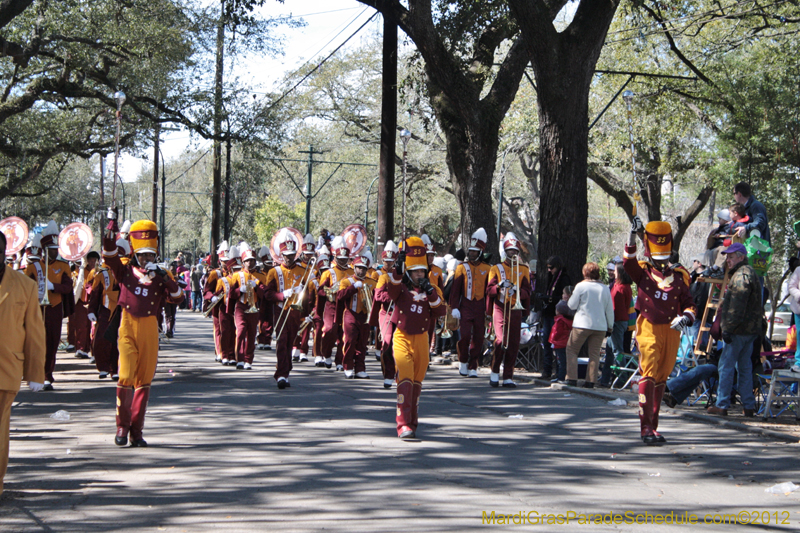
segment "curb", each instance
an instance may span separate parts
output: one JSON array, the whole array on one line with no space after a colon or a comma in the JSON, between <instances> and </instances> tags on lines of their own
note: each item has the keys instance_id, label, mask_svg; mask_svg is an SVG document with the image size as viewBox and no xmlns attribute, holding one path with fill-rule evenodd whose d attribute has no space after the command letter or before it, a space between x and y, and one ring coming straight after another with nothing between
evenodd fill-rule
<instances>
[{"instance_id":1,"label":"curb","mask_svg":"<svg viewBox=\"0 0 800 533\"><path fill-rule=\"evenodd\" d=\"M758 434L775 439L795 443L800 442L799 436L770 429L752 426L710 415L669 408L662 405L662 411L692 420L713 424L741 431ZM556 390L563 390L582 395L599 399L612 400L621 397L618 395L599 391L595 389L589 389L551 382L537 378L532 378L531 381L536 384L545 387Z\"/></svg>"}]
</instances>

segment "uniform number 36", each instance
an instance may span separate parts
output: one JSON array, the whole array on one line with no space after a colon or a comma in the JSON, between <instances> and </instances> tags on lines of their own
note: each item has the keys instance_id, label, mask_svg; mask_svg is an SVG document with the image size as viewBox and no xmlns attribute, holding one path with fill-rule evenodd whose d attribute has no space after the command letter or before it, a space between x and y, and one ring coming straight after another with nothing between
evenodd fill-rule
<instances>
[{"instance_id":1,"label":"uniform number 36","mask_svg":"<svg viewBox=\"0 0 800 533\"><path fill-rule=\"evenodd\" d=\"M410 312L413 313L421 314L423 311L423 307L421 306L422 305L412 304L410 308Z\"/></svg>"},{"instance_id":2,"label":"uniform number 36","mask_svg":"<svg viewBox=\"0 0 800 533\"><path fill-rule=\"evenodd\" d=\"M657 290L654 295L655 300L656 299L660 299L666 301L668 298L668 294L659 290Z\"/></svg>"},{"instance_id":3,"label":"uniform number 36","mask_svg":"<svg viewBox=\"0 0 800 533\"><path fill-rule=\"evenodd\" d=\"M149 296L148 295L148 288L136 287L135 291L134 291L136 295L141 295L145 297Z\"/></svg>"}]
</instances>

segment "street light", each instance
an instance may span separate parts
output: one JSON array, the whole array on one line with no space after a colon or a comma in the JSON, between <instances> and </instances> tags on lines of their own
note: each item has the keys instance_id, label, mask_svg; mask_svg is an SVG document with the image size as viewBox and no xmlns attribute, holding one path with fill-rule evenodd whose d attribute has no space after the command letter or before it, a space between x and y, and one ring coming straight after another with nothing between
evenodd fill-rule
<instances>
[{"instance_id":1,"label":"street light","mask_svg":"<svg viewBox=\"0 0 800 533\"><path fill-rule=\"evenodd\" d=\"M401 130L400 135L403 146L403 191L402 214L402 238L405 242L406 236L406 207L407 185L407 146L412 134L409 130L405 128Z\"/></svg>"},{"instance_id":2,"label":"street light","mask_svg":"<svg viewBox=\"0 0 800 533\"><path fill-rule=\"evenodd\" d=\"M622 96L627 108L627 114L628 124L631 155L632 172L634 189L634 193L633 197L634 201L632 211L633 215L637 216L637 202L641 200L637 187L635 163L635 153L633 129L632 118L632 103L634 96L634 92L630 90L624 91Z\"/></svg>"},{"instance_id":3,"label":"street light","mask_svg":"<svg viewBox=\"0 0 800 533\"><path fill-rule=\"evenodd\" d=\"M114 93L113 97L117 105L116 118L115 152L113 184L112 189L112 207L116 207L116 201L115 197L116 185L118 174L119 142L121 131L121 109L126 100L126 96L124 92L118 91Z\"/></svg>"}]
</instances>

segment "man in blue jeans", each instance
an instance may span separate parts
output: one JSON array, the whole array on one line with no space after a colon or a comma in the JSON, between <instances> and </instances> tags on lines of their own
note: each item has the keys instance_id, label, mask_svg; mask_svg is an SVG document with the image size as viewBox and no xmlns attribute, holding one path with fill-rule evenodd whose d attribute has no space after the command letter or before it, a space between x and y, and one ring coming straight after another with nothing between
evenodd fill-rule
<instances>
[{"instance_id":1,"label":"man in blue jeans","mask_svg":"<svg viewBox=\"0 0 800 533\"><path fill-rule=\"evenodd\" d=\"M667 381L666 385L667 391L664 395L663 400L668 407L672 408L684 402L701 383L716 378L718 370L716 365L712 364L703 364L682 372L678 376Z\"/></svg>"},{"instance_id":2,"label":"man in blue jeans","mask_svg":"<svg viewBox=\"0 0 800 533\"><path fill-rule=\"evenodd\" d=\"M716 405L708 408L707 413L727 416L735 372L738 373L737 389L741 397L745 416L752 417L755 411L755 400L753 392L752 367L751 356L753 352L753 344L760 332L761 320L761 285L755 271L748 263L746 249L742 243L734 243L720 253L726 254L726 261L730 280L720 309L721 317L720 323L724 347L718 365L719 381Z\"/></svg>"}]
</instances>

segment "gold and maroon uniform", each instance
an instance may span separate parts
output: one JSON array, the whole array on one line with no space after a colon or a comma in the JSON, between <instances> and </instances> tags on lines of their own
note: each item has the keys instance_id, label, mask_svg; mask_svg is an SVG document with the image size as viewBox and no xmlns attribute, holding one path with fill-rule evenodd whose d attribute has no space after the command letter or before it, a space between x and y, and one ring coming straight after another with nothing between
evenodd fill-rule
<instances>
[{"instance_id":1,"label":"gold and maroon uniform","mask_svg":"<svg viewBox=\"0 0 800 533\"><path fill-rule=\"evenodd\" d=\"M304 270L299 264L295 264L290 268L282 264L273 268L267 276L266 293L266 300L275 303L281 311L280 324L276 319L275 328L283 327L279 338L276 338L276 353L277 363L274 377L277 382L281 378L288 382L289 373L292 369L291 350L293 342L305 312L287 308L296 298L297 294L290 295L288 303L284 291L291 289L300 289Z\"/></svg>"},{"instance_id":2,"label":"gold and maroon uniform","mask_svg":"<svg viewBox=\"0 0 800 533\"><path fill-rule=\"evenodd\" d=\"M254 306L255 311L251 313L251 303L257 303L258 299L264 296L265 287L256 275L243 270L237 272L231 276L231 292L229 299L234 301L234 318L236 329L236 346L235 355L237 363L248 364L253 364L258 322L258 309ZM248 301L248 292L252 293L252 302Z\"/></svg>"},{"instance_id":3,"label":"gold and maroon uniform","mask_svg":"<svg viewBox=\"0 0 800 533\"><path fill-rule=\"evenodd\" d=\"M477 263L465 262L458 265L455 271L454 279L451 289L449 303L451 308L460 310L460 339L456 345L460 364L467 364L468 370L477 372L478 360L483 348L485 331L486 291L490 266L478 259Z\"/></svg>"},{"instance_id":4,"label":"gold and maroon uniform","mask_svg":"<svg viewBox=\"0 0 800 533\"><path fill-rule=\"evenodd\" d=\"M343 309L343 365L346 377L358 377L366 377L366 370L365 361L369 336L369 330L367 306L364 287L369 287L370 294L374 291L376 284L375 280L367 276L362 280L352 276L341 281L340 288L337 294L337 301ZM361 288L355 286L360 280Z\"/></svg>"},{"instance_id":5,"label":"gold and maroon uniform","mask_svg":"<svg viewBox=\"0 0 800 533\"><path fill-rule=\"evenodd\" d=\"M95 324L95 332L92 344L92 352L95 358L95 362L98 372L114 375L118 374L118 365L119 353L117 343L106 340L106 333L112 316L117 306L120 290L113 273L106 265L96 268L93 278L91 295L87 307L88 312L95 315L97 320Z\"/></svg>"},{"instance_id":6,"label":"gold and maroon uniform","mask_svg":"<svg viewBox=\"0 0 800 533\"><path fill-rule=\"evenodd\" d=\"M333 348L340 339L342 334L341 323L342 316L337 314L337 303L335 297L333 302L326 300L323 315L323 323L321 355L326 359L326 365L330 364L330 360L333 352ZM338 294L339 284L345 279L353 275L353 271L349 266L345 269L341 268L337 263L333 262L330 269L324 272L320 278L320 282L318 294L323 297L327 297L326 289L334 289ZM343 353L341 349L337 349L335 364L338 366L342 364Z\"/></svg>"}]
</instances>

